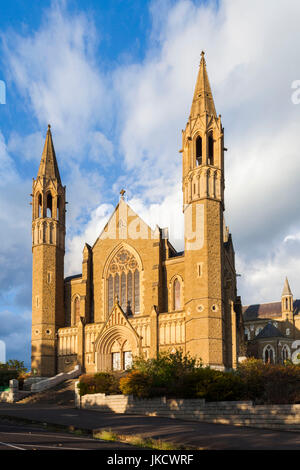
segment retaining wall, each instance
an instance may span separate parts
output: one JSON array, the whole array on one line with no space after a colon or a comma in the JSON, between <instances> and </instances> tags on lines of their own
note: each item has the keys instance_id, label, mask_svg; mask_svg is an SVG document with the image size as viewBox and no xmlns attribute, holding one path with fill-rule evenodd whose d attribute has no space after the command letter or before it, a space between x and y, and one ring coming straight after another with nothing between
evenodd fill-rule
<instances>
[{"instance_id":1,"label":"retaining wall","mask_svg":"<svg viewBox=\"0 0 300 470\"><path fill-rule=\"evenodd\" d=\"M256 427L269 429L296 430L300 431L300 405L255 405L251 402L207 402L201 399L166 399L165 397L149 399L138 399L131 396L118 395L90 394L80 397L75 383L75 399L76 407L80 407L84 409L92 409L107 412L135 414L151 416L161 416L179 419L231 425Z\"/></svg>"}]
</instances>

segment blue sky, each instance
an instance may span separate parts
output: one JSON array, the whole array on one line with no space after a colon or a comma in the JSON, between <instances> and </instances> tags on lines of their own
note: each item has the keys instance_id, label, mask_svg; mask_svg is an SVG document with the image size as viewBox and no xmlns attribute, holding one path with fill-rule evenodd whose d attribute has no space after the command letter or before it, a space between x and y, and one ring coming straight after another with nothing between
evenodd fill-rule
<instances>
[{"instance_id":1,"label":"blue sky","mask_svg":"<svg viewBox=\"0 0 300 470\"><path fill-rule=\"evenodd\" d=\"M6 82L6 104L0 106L0 338L7 342L8 358L29 359L31 308L31 215L30 198L32 177L36 176L48 122L52 125L53 137L63 182L67 187L68 204L65 275L80 273L82 250L85 242L93 244L118 200L120 189L125 186L128 202L151 225L168 226L171 240L178 249L182 249L181 180L181 130L185 125L192 99L201 50L205 50L209 75L218 113L222 114L226 146L226 220L234 239L240 293L244 304L280 299L284 278L287 274L295 297L300 296L299 135L300 105L293 104L291 84L300 77L300 34L298 26L300 7L298 0L290 0L288 9L284 0L255 0L251 2L183 0L46 1L12 0L8 2L0 0L0 79Z\"/></svg>"}]
</instances>

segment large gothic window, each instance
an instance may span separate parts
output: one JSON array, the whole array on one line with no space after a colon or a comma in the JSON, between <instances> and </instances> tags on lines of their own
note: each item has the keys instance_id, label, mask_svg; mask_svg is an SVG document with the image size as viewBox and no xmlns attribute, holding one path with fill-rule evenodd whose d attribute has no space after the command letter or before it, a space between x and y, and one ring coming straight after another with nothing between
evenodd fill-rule
<instances>
[{"instance_id":1,"label":"large gothic window","mask_svg":"<svg viewBox=\"0 0 300 470\"><path fill-rule=\"evenodd\" d=\"M131 252L123 248L117 253L111 261L108 269L107 280L107 302L108 314L113 307L115 299L117 296L124 312L128 314L136 313L135 314L140 313L140 275L136 258Z\"/></svg>"}]
</instances>

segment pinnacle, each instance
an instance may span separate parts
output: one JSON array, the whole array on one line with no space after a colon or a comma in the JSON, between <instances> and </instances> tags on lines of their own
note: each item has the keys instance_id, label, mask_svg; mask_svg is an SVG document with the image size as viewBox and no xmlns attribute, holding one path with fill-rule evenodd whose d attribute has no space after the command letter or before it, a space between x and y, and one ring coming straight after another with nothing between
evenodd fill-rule
<instances>
[{"instance_id":1,"label":"pinnacle","mask_svg":"<svg viewBox=\"0 0 300 470\"><path fill-rule=\"evenodd\" d=\"M52 178L56 179L61 185L61 181L57 163L55 151L52 138L51 130L51 126L49 123L47 132L43 151L39 169L38 176Z\"/></svg>"},{"instance_id":2,"label":"pinnacle","mask_svg":"<svg viewBox=\"0 0 300 470\"><path fill-rule=\"evenodd\" d=\"M282 296L291 295L292 295L292 294L289 284L287 277L286 276L283 289L282 294Z\"/></svg>"},{"instance_id":3,"label":"pinnacle","mask_svg":"<svg viewBox=\"0 0 300 470\"><path fill-rule=\"evenodd\" d=\"M198 75L196 84L194 94L191 110L191 117L195 117L199 114L206 112L208 115L212 115L216 117L216 111L208 77L206 66L205 56L205 52L202 50Z\"/></svg>"}]
</instances>

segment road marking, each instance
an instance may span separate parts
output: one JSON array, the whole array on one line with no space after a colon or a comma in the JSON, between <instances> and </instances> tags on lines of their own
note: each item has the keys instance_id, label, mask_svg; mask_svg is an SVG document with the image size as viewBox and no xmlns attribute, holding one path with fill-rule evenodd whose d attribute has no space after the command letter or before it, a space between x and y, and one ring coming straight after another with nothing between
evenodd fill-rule
<instances>
[{"instance_id":1,"label":"road marking","mask_svg":"<svg viewBox=\"0 0 300 470\"><path fill-rule=\"evenodd\" d=\"M44 445L36 443L37 444L21 444L25 447L32 447L39 448L44 447L42 448L47 448L55 450L89 450L91 449L78 448L74 448L64 447L56 445L48 446L50 445ZM24 450L26 449L21 449Z\"/></svg>"},{"instance_id":2,"label":"road marking","mask_svg":"<svg viewBox=\"0 0 300 470\"><path fill-rule=\"evenodd\" d=\"M47 433L43 432L43 431L39 433L28 432L10 432L9 430L9 434L21 435L32 436L36 436L41 437L41 436L45 437L49 436L50 437L63 438L73 440L83 440L88 441L97 442L100 440L96 439L88 438L84 437L78 437L65 435L60 433L59 434L53 433ZM0 431L0 434L5 434L7 437L7 432Z\"/></svg>"},{"instance_id":3,"label":"road marking","mask_svg":"<svg viewBox=\"0 0 300 470\"><path fill-rule=\"evenodd\" d=\"M6 443L0 442L0 446L1 445L14 448L20 450L26 450L20 447L18 447L14 445Z\"/></svg>"}]
</instances>

